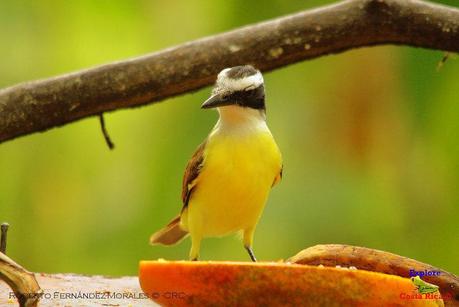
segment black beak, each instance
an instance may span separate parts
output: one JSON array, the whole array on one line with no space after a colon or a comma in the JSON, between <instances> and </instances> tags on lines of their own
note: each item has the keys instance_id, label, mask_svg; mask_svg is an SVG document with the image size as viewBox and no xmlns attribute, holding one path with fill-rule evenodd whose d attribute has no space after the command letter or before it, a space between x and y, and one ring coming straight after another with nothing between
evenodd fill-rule
<instances>
[{"instance_id":1,"label":"black beak","mask_svg":"<svg viewBox=\"0 0 459 307\"><path fill-rule=\"evenodd\" d=\"M204 102L201 106L202 109L207 109L234 104L235 103L218 94L214 94L216 95L213 95Z\"/></svg>"}]
</instances>

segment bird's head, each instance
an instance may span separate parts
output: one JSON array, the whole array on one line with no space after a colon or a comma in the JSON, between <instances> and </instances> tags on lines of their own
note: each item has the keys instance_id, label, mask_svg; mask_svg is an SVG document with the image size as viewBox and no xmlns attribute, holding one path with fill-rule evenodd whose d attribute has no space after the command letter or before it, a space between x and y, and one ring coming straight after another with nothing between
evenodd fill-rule
<instances>
[{"instance_id":1,"label":"bird's head","mask_svg":"<svg viewBox=\"0 0 459 307\"><path fill-rule=\"evenodd\" d=\"M213 89L211 97L204 102L201 107L205 109L234 105L246 108L250 108L260 110L265 110L265 96L263 76L260 71L249 65L245 65L243 66L236 66L231 68L227 68L221 71L218 75L216 83Z\"/></svg>"}]
</instances>

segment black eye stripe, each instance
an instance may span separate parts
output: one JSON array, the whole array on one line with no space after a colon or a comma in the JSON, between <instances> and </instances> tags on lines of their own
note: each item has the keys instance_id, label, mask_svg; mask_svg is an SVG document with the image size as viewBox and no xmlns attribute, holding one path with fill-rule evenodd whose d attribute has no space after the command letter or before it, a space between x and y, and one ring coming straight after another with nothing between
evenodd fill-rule
<instances>
[{"instance_id":1,"label":"black eye stripe","mask_svg":"<svg viewBox=\"0 0 459 307\"><path fill-rule=\"evenodd\" d=\"M229 99L233 99L239 101L239 100L243 100L255 98L264 96L264 92L263 89L258 88L256 89L245 91L238 91L230 94L225 98Z\"/></svg>"},{"instance_id":2,"label":"black eye stripe","mask_svg":"<svg viewBox=\"0 0 459 307\"><path fill-rule=\"evenodd\" d=\"M235 102L240 106L249 107L257 109L265 109L264 97L265 99L264 86L262 85L252 90L245 90L237 91L226 96L224 100L231 100Z\"/></svg>"}]
</instances>

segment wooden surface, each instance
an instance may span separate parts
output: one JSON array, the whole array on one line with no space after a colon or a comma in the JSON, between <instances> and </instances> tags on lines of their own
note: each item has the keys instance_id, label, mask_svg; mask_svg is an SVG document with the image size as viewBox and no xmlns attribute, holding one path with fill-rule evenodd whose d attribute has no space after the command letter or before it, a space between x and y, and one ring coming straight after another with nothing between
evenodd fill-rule
<instances>
[{"instance_id":1,"label":"wooden surface","mask_svg":"<svg viewBox=\"0 0 459 307\"><path fill-rule=\"evenodd\" d=\"M87 276L68 274L43 274L37 273L36 278L44 293L38 306L151 306L159 306L144 296L140 287L137 277L128 277L112 278L101 276ZM0 306L18 306L15 299L10 298L11 290L5 283L0 282ZM90 296L88 299L83 296Z\"/></svg>"}]
</instances>

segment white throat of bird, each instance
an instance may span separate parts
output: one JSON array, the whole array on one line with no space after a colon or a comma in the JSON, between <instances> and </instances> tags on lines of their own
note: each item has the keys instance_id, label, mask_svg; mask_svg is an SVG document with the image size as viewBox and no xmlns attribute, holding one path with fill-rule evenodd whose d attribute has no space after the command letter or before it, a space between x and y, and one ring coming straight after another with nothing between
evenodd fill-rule
<instances>
[{"instance_id":1,"label":"white throat of bird","mask_svg":"<svg viewBox=\"0 0 459 307\"><path fill-rule=\"evenodd\" d=\"M234 132L238 131L247 133L253 131L268 130L266 122L266 116L264 110L259 110L246 107L242 107L237 105L227 105L229 106L218 107L219 119L215 127L223 132Z\"/></svg>"}]
</instances>

